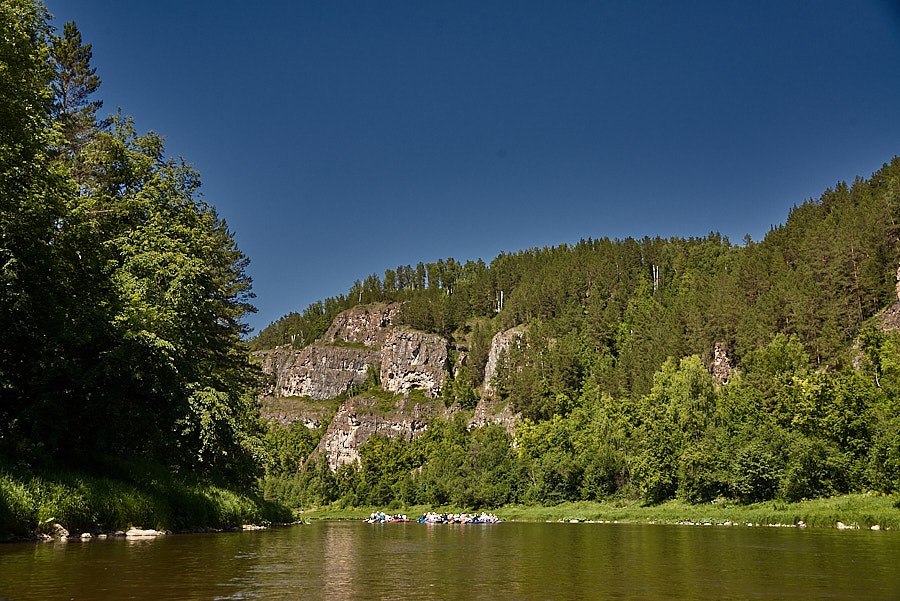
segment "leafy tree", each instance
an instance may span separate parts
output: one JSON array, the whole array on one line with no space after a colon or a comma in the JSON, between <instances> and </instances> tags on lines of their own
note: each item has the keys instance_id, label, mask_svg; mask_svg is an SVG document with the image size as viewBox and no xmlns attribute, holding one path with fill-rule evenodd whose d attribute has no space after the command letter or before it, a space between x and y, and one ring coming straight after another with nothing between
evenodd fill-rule
<instances>
[{"instance_id":1,"label":"leafy tree","mask_svg":"<svg viewBox=\"0 0 900 601\"><path fill-rule=\"evenodd\" d=\"M65 284L68 258L58 244L59 226L65 218L70 190L63 171L53 164L50 149L56 141L46 108L50 105L52 72L48 60L49 17L43 7L28 0L5 0L0 3L0 196L3 200L0 206L0 341L0 441L15 446L25 443L40 430L36 420L52 423L56 418L52 413L32 412L35 406L49 401L51 396L65 394L65 389L52 390L52 381L61 361L65 362L61 338L73 330L65 308L70 296Z\"/></svg>"},{"instance_id":2,"label":"leafy tree","mask_svg":"<svg viewBox=\"0 0 900 601\"><path fill-rule=\"evenodd\" d=\"M638 430L639 452L633 469L645 499L656 502L669 498L677 492L691 500L706 498L715 490L721 477L715 474L720 471L715 445L705 436L715 414L716 394L712 379L697 356L683 358L678 365L673 359L667 360L655 377L652 392L641 401L640 418L642 422Z\"/></svg>"},{"instance_id":3,"label":"leafy tree","mask_svg":"<svg viewBox=\"0 0 900 601\"><path fill-rule=\"evenodd\" d=\"M305 459L314 449L318 441L311 431L299 420L285 427L278 424L270 424L264 438L266 463L266 473L271 475L282 476L299 472Z\"/></svg>"},{"instance_id":4,"label":"leafy tree","mask_svg":"<svg viewBox=\"0 0 900 601\"><path fill-rule=\"evenodd\" d=\"M846 458L835 447L820 439L799 435L792 441L788 455L789 459L783 475L779 494L787 500L792 501L846 493L851 489L848 480L849 466Z\"/></svg>"},{"instance_id":5,"label":"leafy tree","mask_svg":"<svg viewBox=\"0 0 900 601\"><path fill-rule=\"evenodd\" d=\"M0 93L0 181L4 203L0 210L0 317L4 347L0 354L0 382L3 393L0 435L13 449L41 440L53 461L84 465L108 454L136 454L247 483L263 457L254 396L258 374L240 340L247 331L241 318L253 309L246 261L226 226L211 207L197 200L198 175L182 161L166 158L162 139L155 135L138 136L130 119L118 116L110 130L93 129L98 103L87 100L100 82L89 64L90 46L84 45L74 24L67 24L61 37L51 37L45 10L34 2L7 0L0 2L0 75L3 84ZM58 161L60 147L70 160Z\"/></svg>"},{"instance_id":6,"label":"leafy tree","mask_svg":"<svg viewBox=\"0 0 900 601\"><path fill-rule=\"evenodd\" d=\"M770 499L775 496L782 478L782 468L783 464L764 441L756 440L739 449L733 461L733 480L732 485L735 493L742 503L752 503Z\"/></svg>"},{"instance_id":7,"label":"leafy tree","mask_svg":"<svg viewBox=\"0 0 900 601\"><path fill-rule=\"evenodd\" d=\"M472 330L470 341L470 347L467 359L469 383L474 388L478 388L483 384L485 375L485 368L487 363L493 336L492 330L486 325L480 322L476 322Z\"/></svg>"},{"instance_id":8,"label":"leafy tree","mask_svg":"<svg viewBox=\"0 0 900 601\"><path fill-rule=\"evenodd\" d=\"M802 377L807 371L809 364L809 356L798 336L794 335L789 337L781 333L774 335L766 347L748 352L745 356L742 363L744 371L743 380L746 385L759 391L767 405L776 410L776 398L780 389L790 383L794 377Z\"/></svg>"}]
</instances>

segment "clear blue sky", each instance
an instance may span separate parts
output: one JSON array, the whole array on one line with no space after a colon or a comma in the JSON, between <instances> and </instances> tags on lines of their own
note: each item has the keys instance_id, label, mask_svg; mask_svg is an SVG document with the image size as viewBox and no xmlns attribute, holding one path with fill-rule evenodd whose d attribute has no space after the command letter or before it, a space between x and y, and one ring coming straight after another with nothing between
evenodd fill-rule
<instances>
[{"instance_id":1,"label":"clear blue sky","mask_svg":"<svg viewBox=\"0 0 900 601\"><path fill-rule=\"evenodd\" d=\"M641 2L424 1L193 1L45 0L57 26L74 19L93 49L105 111L133 114L138 128L166 135L168 151L193 163L202 175L205 200L217 207L250 260L258 313L248 320L257 331L290 311L301 311L312 302L346 292L355 280L401 265L447 258L490 260L501 252L576 242L585 237L702 236L714 230L739 243L747 233L756 241L787 218L788 210L841 181L869 175L900 151L900 6L888 0Z\"/></svg>"}]
</instances>

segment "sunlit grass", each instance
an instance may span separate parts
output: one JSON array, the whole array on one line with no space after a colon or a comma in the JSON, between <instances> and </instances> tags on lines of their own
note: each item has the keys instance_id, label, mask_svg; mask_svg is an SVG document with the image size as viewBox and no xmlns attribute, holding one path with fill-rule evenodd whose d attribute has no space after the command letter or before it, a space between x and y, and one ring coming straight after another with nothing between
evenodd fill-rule
<instances>
[{"instance_id":1,"label":"sunlit grass","mask_svg":"<svg viewBox=\"0 0 900 601\"><path fill-rule=\"evenodd\" d=\"M262 524L292 521L290 510L249 493L239 492L202 482L182 482L161 471L156 476L122 480L76 474L13 474L0 472L0 538L19 537L52 532L54 523L60 524L74 536L84 532L109 532L133 527L149 529L180 531L207 528L226 528L248 524Z\"/></svg>"},{"instance_id":2,"label":"sunlit grass","mask_svg":"<svg viewBox=\"0 0 900 601\"><path fill-rule=\"evenodd\" d=\"M505 521L600 521L642 523L692 524L771 525L793 526L802 523L811 527L836 527L839 522L849 527L870 528L876 525L883 529L900 529L900 511L897 497L873 493L848 495L790 503L779 501L770 501L748 505L740 505L733 501L722 500L715 503L695 504L671 501L656 505L645 505L635 502L608 503L588 502L571 502L549 507L539 506L509 505L493 511ZM372 511L382 510L388 513L405 513L413 520L429 510L447 512L466 512L472 509L447 506L437 508L425 505L410 506L393 509L374 507L345 508L334 504L324 507L309 508L294 513L301 520L353 520L368 517Z\"/></svg>"},{"instance_id":3,"label":"sunlit grass","mask_svg":"<svg viewBox=\"0 0 900 601\"><path fill-rule=\"evenodd\" d=\"M728 501L692 505L675 500L656 505L630 504L615 504L584 502L566 503L552 507L506 506L501 511L503 518L510 520L532 521L559 520L600 521L713 524L796 525L802 522L808 526L834 527L840 522L849 526L868 528L877 525L883 528L900 529L900 510L895 505L897 498L878 494L855 494L790 503L779 501L770 501L747 505L742 505Z\"/></svg>"}]
</instances>

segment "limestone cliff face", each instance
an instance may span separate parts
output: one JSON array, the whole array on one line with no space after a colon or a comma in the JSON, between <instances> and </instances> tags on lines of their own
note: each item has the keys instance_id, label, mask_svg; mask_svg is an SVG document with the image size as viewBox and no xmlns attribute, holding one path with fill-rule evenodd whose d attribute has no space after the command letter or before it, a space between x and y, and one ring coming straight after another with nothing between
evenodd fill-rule
<instances>
[{"instance_id":1,"label":"limestone cliff face","mask_svg":"<svg viewBox=\"0 0 900 601\"><path fill-rule=\"evenodd\" d=\"M385 411L376 399L365 397L354 397L342 404L329 425L317 449L319 453L324 453L333 472L343 465L356 463L359 459L358 449L375 434L407 440L412 440L427 431L427 420L435 416L447 416L447 411L439 402L429 403L415 403L407 399L399 399L394 407Z\"/></svg>"},{"instance_id":2,"label":"limestone cliff face","mask_svg":"<svg viewBox=\"0 0 900 601\"><path fill-rule=\"evenodd\" d=\"M351 343L361 343L370 347L377 348L381 346L388 334L390 326L397 321L400 310L400 305L396 303L384 306L359 307L345 311L336 316L331 325L320 340L329 344L339 340Z\"/></svg>"},{"instance_id":3,"label":"limestone cliff face","mask_svg":"<svg viewBox=\"0 0 900 601\"><path fill-rule=\"evenodd\" d=\"M876 316L876 325L881 331L888 332L900 330L900 301L898 301L889 306Z\"/></svg>"},{"instance_id":4,"label":"limestone cliff face","mask_svg":"<svg viewBox=\"0 0 900 601\"><path fill-rule=\"evenodd\" d=\"M381 383L384 390L405 395L412 389L422 389L428 397L434 398L440 395L442 385L450 367L448 359L448 341L442 337L404 329L394 329L381 347Z\"/></svg>"},{"instance_id":5,"label":"limestone cliff face","mask_svg":"<svg viewBox=\"0 0 900 601\"><path fill-rule=\"evenodd\" d=\"M485 368L484 387L484 394L487 396L493 396L497 393L492 386L491 381L496 372L500 355L504 351L508 351L513 341L520 341L523 335L521 326L503 332L499 332L493 337Z\"/></svg>"},{"instance_id":6,"label":"limestone cliff face","mask_svg":"<svg viewBox=\"0 0 900 601\"><path fill-rule=\"evenodd\" d=\"M308 397L315 400L322 400L336 397L349 390L351 386L364 384L367 376L369 365L377 365L380 359L380 351L373 349L347 348L334 346L331 347L312 345L297 351L287 348L280 348L260 354L263 372L275 376L273 397Z\"/></svg>"},{"instance_id":7,"label":"limestone cliff face","mask_svg":"<svg viewBox=\"0 0 900 601\"><path fill-rule=\"evenodd\" d=\"M450 367L448 360L448 341L441 337L391 325L399 315L400 305L391 305L351 309L338 315L324 336L315 343L300 350L284 347L257 353L264 373L273 376L273 387L268 393L275 398L292 397L308 397L314 400L322 400L334 398L364 383L370 368L379 370L384 390L406 396L413 389L420 389L430 398L438 397L446 375ZM340 342L364 346L341 346Z\"/></svg>"},{"instance_id":8,"label":"limestone cliff face","mask_svg":"<svg viewBox=\"0 0 900 601\"><path fill-rule=\"evenodd\" d=\"M271 375L272 387L262 401L265 416L286 425L301 420L307 427L315 428L331 417L327 430L319 444L318 453L324 453L332 470L359 460L358 449L374 434L409 440L424 433L429 419L436 416L447 417L459 407L447 409L439 398L444 381L452 367L449 360L449 342L444 338L395 325L400 309L398 304L377 307L357 308L339 314L323 337L314 344L297 351L288 346L257 353L264 373ZM364 383L371 369L378 369L383 389L399 396L392 402L357 395L342 403L333 416L321 413L329 403L315 403L337 397ZM493 400L479 404L472 426L500 423L512 431L515 418L507 407L501 407ZM432 401L416 402L409 397L409 391L419 389ZM493 370L500 352L492 347ZM461 351L456 370L465 362L465 353ZM509 334L505 344L521 334Z\"/></svg>"}]
</instances>

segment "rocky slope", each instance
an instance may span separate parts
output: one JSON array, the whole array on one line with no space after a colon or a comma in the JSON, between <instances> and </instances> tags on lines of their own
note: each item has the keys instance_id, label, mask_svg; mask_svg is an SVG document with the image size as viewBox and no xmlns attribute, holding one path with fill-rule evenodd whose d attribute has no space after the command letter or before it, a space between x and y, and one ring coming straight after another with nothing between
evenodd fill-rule
<instances>
[{"instance_id":1,"label":"rocky slope","mask_svg":"<svg viewBox=\"0 0 900 601\"><path fill-rule=\"evenodd\" d=\"M450 368L448 357L449 345L447 340L439 336L403 329L393 330L381 348L381 369L380 373L382 389L406 396L413 389L421 389L430 399L440 396L441 388Z\"/></svg>"},{"instance_id":2,"label":"rocky slope","mask_svg":"<svg viewBox=\"0 0 900 601\"><path fill-rule=\"evenodd\" d=\"M337 341L362 344L368 347L379 348L384 341L390 331L390 327L396 322L400 311L400 304L395 303L387 305L378 305L366 307L357 307L341 313L336 316L329 328L321 338L322 343L333 343Z\"/></svg>"},{"instance_id":3,"label":"rocky slope","mask_svg":"<svg viewBox=\"0 0 900 601\"><path fill-rule=\"evenodd\" d=\"M503 351L508 351L513 342L517 343L521 341L523 334L523 328L517 327L506 331L499 332L493 337L484 372L485 374L483 386L484 392L486 396L495 396L496 392L492 386L491 381L496 372L500 356Z\"/></svg>"},{"instance_id":4,"label":"rocky slope","mask_svg":"<svg viewBox=\"0 0 900 601\"><path fill-rule=\"evenodd\" d=\"M269 391L261 400L263 417L284 425L300 421L313 430L331 419L317 450L325 454L332 469L357 461L359 448L374 434L411 439L426 432L428 418L449 417L458 407L447 408L439 398L444 380L450 375L449 344L445 338L395 325L400 311L399 304L353 308L338 315L324 335L313 344L299 350L283 347L256 353L263 371L271 377ZM516 417L507 405L493 398L489 383L501 351L522 335L519 331L510 330L499 334L493 340L485 382L486 397L480 401L469 427L502 424L512 433ZM379 375L382 390L398 395L392 402L365 396L352 396L354 389L359 389L374 373ZM335 406L324 402L350 392L351 398L341 403L335 413L328 414ZM409 395L413 390L420 390L427 400Z\"/></svg>"},{"instance_id":5,"label":"rocky slope","mask_svg":"<svg viewBox=\"0 0 900 601\"><path fill-rule=\"evenodd\" d=\"M356 463L359 459L359 448L372 436L377 434L393 438L411 440L426 432L428 420L433 417L448 417L450 413L440 401L416 402L406 398L401 398L391 407L387 408L377 399L369 397L354 397L343 403L334 416L319 444L318 451L325 454L331 469L336 470L343 465Z\"/></svg>"},{"instance_id":6,"label":"rocky slope","mask_svg":"<svg viewBox=\"0 0 900 601\"><path fill-rule=\"evenodd\" d=\"M314 430L330 420L334 415L337 406L335 402L324 401L315 401L299 398L279 398L268 396L260 399L260 412L264 418L285 427L299 421L309 429Z\"/></svg>"},{"instance_id":7,"label":"rocky slope","mask_svg":"<svg viewBox=\"0 0 900 601\"><path fill-rule=\"evenodd\" d=\"M281 347L274 350L257 353L264 373L274 376L274 385L270 394L276 398L291 397L308 397L315 400L321 400L334 398L348 391L354 386L360 386L365 382L370 366L376 366L380 361L380 352L374 349L333 346L320 346L316 344L308 346L298 351Z\"/></svg>"}]
</instances>

